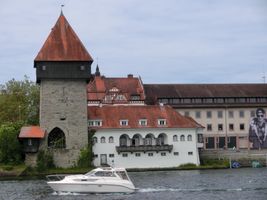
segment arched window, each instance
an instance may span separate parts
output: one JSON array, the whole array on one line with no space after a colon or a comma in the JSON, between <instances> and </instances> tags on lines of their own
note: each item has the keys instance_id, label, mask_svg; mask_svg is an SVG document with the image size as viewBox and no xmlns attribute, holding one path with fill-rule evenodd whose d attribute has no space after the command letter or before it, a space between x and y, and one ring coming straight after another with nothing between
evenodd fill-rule
<instances>
[{"instance_id":1,"label":"arched window","mask_svg":"<svg viewBox=\"0 0 267 200\"><path fill-rule=\"evenodd\" d=\"M105 143L106 141L105 142L105 137L101 137L100 141L101 143Z\"/></svg>"},{"instance_id":2,"label":"arched window","mask_svg":"<svg viewBox=\"0 0 267 200\"><path fill-rule=\"evenodd\" d=\"M153 141L153 138L155 138L153 134L147 134L145 138L145 145L152 145Z\"/></svg>"},{"instance_id":3,"label":"arched window","mask_svg":"<svg viewBox=\"0 0 267 200\"><path fill-rule=\"evenodd\" d=\"M178 139L177 135L174 135L173 137L173 141L176 142L178 141Z\"/></svg>"},{"instance_id":4,"label":"arched window","mask_svg":"<svg viewBox=\"0 0 267 200\"><path fill-rule=\"evenodd\" d=\"M93 137L93 141L92 139L93 144L96 144L97 142L97 137Z\"/></svg>"},{"instance_id":5,"label":"arched window","mask_svg":"<svg viewBox=\"0 0 267 200\"><path fill-rule=\"evenodd\" d=\"M125 134L124 134L120 136L120 146L127 146L127 141L129 140L129 136Z\"/></svg>"},{"instance_id":6,"label":"arched window","mask_svg":"<svg viewBox=\"0 0 267 200\"><path fill-rule=\"evenodd\" d=\"M142 137L140 134L135 134L132 139L131 145L133 146L137 146L141 145Z\"/></svg>"},{"instance_id":7,"label":"arched window","mask_svg":"<svg viewBox=\"0 0 267 200\"><path fill-rule=\"evenodd\" d=\"M114 139L111 135L109 138L109 143L114 143Z\"/></svg>"},{"instance_id":8,"label":"arched window","mask_svg":"<svg viewBox=\"0 0 267 200\"><path fill-rule=\"evenodd\" d=\"M158 137L157 141L157 145L162 145L167 144L167 135L165 133L161 133Z\"/></svg>"},{"instance_id":9,"label":"arched window","mask_svg":"<svg viewBox=\"0 0 267 200\"><path fill-rule=\"evenodd\" d=\"M192 141L192 135L188 135L187 138L188 141Z\"/></svg>"},{"instance_id":10,"label":"arched window","mask_svg":"<svg viewBox=\"0 0 267 200\"><path fill-rule=\"evenodd\" d=\"M180 141L185 141L185 136L183 135L180 136Z\"/></svg>"},{"instance_id":11,"label":"arched window","mask_svg":"<svg viewBox=\"0 0 267 200\"><path fill-rule=\"evenodd\" d=\"M48 147L53 148L66 148L65 134L64 133L60 128L57 127L53 129L48 135Z\"/></svg>"}]
</instances>

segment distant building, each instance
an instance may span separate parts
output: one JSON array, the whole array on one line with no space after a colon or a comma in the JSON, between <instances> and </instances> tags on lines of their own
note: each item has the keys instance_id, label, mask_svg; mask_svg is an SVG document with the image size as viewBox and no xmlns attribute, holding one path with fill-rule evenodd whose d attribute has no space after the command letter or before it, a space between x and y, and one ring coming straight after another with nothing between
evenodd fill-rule
<instances>
[{"instance_id":1,"label":"distant building","mask_svg":"<svg viewBox=\"0 0 267 200\"><path fill-rule=\"evenodd\" d=\"M257 108L267 109L267 84L144 84L147 103L150 104L162 103L166 105L170 105L181 114L186 116L190 116L205 127L203 134L204 138L204 150L225 149L255 149L251 140L249 140L249 132L251 119L256 116L256 112Z\"/></svg>"}]
</instances>

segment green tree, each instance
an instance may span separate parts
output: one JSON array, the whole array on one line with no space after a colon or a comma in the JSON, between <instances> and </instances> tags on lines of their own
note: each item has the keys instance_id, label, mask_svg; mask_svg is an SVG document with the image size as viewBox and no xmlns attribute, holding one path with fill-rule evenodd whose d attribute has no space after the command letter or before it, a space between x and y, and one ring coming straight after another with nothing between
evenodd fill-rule
<instances>
[{"instance_id":1,"label":"green tree","mask_svg":"<svg viewBox=\"0 0 267 200\"><path fill-rule=\"evenodd\" d=\"M29 80L29 79L26 75L22 81L17 81L13 79L9 81L3 85L0 85L0 125L9 122L17 122L19 121L25 124L37 125L39 122L39 86L33 82Z\"/></svg>"},{"instance_id":2,"label":"green tree","mask_svg":"<svg viewBox=\"0 0 267 200\"><path fill-rule=\"evenodd\" d=\"M18 140L17 138L19 133L22 126L22 124L20 123L6 123L8 124L4 124L0 125L0 163L11 164L17 164L21 162L22 162L22 150L21 145Z\"/></svg>"}]
</instances>

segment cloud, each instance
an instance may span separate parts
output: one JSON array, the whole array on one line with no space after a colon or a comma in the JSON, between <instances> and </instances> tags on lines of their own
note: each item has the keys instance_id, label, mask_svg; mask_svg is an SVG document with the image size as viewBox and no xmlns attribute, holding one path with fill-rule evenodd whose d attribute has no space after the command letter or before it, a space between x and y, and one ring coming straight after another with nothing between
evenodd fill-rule
<instances>
[{"instance_id":1,"label":"cloud","mask_svg":"<svg viewBox=\"0 0 267 200\"><path fill-rule=\"evenodd\" d=\"M33 68L33 61L57 19L60 12L60 4L65 4L63 9L66 17L92 56L98 59L101 72L107 76L125 76L129 73L140 75L145 83L171 83L238 82L261 82L261 75L266 70L267 34L266 0L238 0L234 1L228 0L221 1L209 0L196 1L192 0L149 0L145 1L137 0L94 0L90 1L78 0L63 0L59 2L53 0L41 1L27 0L23 1L17 0L1 1L0 12L0 57L0 68L3 73L0 74L0 84L12 78L22 79L24 74L29 75L31 79L35 80L35 72ZM97 63L93 63L93 72Z\"/></svg>"}]
</instances>

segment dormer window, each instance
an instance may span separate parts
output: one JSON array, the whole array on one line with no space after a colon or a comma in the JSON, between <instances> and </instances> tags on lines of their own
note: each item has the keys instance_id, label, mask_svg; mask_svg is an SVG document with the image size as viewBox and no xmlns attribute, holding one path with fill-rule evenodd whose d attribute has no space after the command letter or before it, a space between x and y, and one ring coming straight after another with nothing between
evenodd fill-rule
<instances>
[{"instance_id":1,"label":"dormer window","mask_svg":"<svg viewBox=\"0 0 267 200\"><path fill-rule=\"evenodd\" d=\"M128 126L128 120L120 120L120 126Z\"/></svg>"},{"instance_id":2,"label":"dormer window","mask_svg":"<svg viewBox=\"0 0 267 200\"><path fill-rule=\"evenodd\" d=\"M131 95L131 100L140 100L140 95Z\"/></svg>"},{"instance_id":3,"label":"dormer window","mask_svg":"<svg viewBox=\"0 0 267 200\"><path fill-rule=\"evenodd\" d=\"M117 95L116 98L116 100L120 100L121 101L126 100L125 96L123 95Z\"/></svg>"},{"instance_id":4,"label":"dormer window","mask_svg":"<svg viewBox=\"0 0 267 200\"><path fill-rule=\"evenodd\" d=\"M88 123L89 127L98 127L102 126L102 120L89 120Z\"/></svg>"},{"instance_id":5,"label":"dormer window","mask_svg":"<svg viewBox=\"0 0 267 200\"><path fill-rule=\"evenodd\" d=\"M112 92L119 92L118 88L114 87L108 91Z\"/></svg>"},{"instance_id":6,"label":"dormer window","mask_svg":"<svg viewBox=\"0 0 267 200\"><path fill-rule=\"evenodd\" d=\"M147 119L140 119L139 121L139 125L142 126L147 126Z\"/></svg>"},{"instance_id":7,"label":"dormer window","mask_svg":"<svg viewBox=\"0 0 267 200\"><path fill-rule=\"evenodd\" d=\"M163 126L167 125L167 123L166 119L158 119L158 125Z\"/></svg>"}]
</instances>

